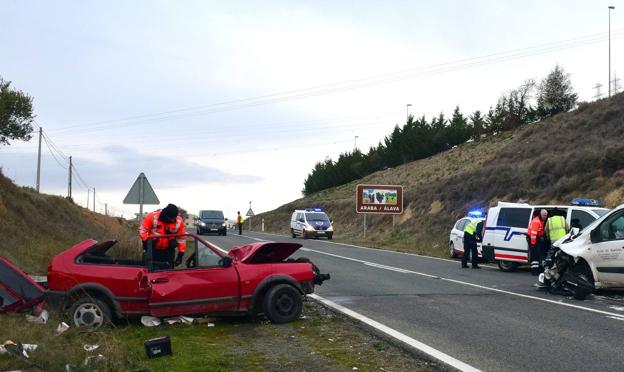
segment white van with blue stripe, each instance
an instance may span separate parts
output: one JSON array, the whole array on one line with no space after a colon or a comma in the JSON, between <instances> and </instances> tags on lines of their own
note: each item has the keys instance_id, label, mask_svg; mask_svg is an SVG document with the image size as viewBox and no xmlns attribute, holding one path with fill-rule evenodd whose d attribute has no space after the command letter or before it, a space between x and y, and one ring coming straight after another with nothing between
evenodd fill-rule
<instances>
[{"instance_id":1,"label":"white van with blue stripe","mask_svg":"<svg viewBox=\"0 0 624 372\"><path fill-rule=\"evenodd\" d=\"M496 261L501 271L515 271L519 265L529 263L528 250L528 243L526 237L528 225L533 217L540 213L540 209L546 209L550 216L557 214L565 216L568 226L581 229L608 212L609 209L599 207L599 202L592 199L573 199L573 205L530 205L526 203L517 203L499 202L498 205L489 209L487 215L482 245L482 253L484 258L489 261Z\"/></svg>"}]
</instances>

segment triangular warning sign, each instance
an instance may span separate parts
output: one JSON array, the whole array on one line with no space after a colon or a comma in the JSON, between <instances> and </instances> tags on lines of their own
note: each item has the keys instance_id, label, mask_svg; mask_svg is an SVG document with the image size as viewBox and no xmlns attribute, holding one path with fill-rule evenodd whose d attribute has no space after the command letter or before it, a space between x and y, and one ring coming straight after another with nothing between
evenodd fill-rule
<instances>
[{"instance_id":1,"label":"triangular warning sign","mask_svg":"<svg viewBox=\"0 0 624 372\"><path fill-rule=\"evenodd\" d=\"M123 201L124 204L160 204L159 200L144 173L140 173L140 174Z\"/></svg>"},{"instance_id":2,"label":"triangular warning sign","mask_svg":"<svg viewBox=\"0 0 624 372\"><path fill-rule=\"evenodd\" d=\"M251 217L251 216L255 216L255 215L251 208L250 207L246 214L246 216Z\"/></svg>"}]
</instances>

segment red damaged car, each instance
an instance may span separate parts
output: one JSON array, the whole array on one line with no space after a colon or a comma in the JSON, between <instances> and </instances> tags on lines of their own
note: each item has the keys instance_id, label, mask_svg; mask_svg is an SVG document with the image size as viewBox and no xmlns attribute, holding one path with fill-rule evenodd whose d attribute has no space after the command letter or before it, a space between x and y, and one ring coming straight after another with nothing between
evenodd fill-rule
<instances>
[{"instance_id":1,"label":"red damaged car","mask_svg":"<svg viewBox=\"0 0 624 372\"><path fill-rule=\"evenodd\" d=\"M138 315L150 315L158 317L213 313L264 314L272 323L285 323L296 319L301 315L303 296L314 292L314 285L319 285L329 278L329 274L320 274L317 268L305 258L287 259L302 246L294 243L259 242L235 248L228 252L222 251L194 234L188 234L187 251L193 252L182 267L172 268L166 263L151 261L151 242L149 243L145 260L129 260L114 258L109 251L117 241L98 242L93 240L86 240L55 256L50 263L48 270L48 289L46 293L47 304L57 304L67 311L75 325L97 328L116 318Z\"/></svg>"}]
</instances>

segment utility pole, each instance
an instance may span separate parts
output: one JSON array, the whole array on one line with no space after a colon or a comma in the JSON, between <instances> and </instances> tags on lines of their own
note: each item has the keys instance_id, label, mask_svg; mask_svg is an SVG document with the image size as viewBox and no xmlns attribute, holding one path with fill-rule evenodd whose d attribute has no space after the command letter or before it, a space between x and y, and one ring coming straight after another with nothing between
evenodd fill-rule
<instances>
[{"instance_id":1,"label":"utility pole","mask_svg":"<svg viewBox=\"0 0 624 372\"><path fill-rule=\"evenodd\" d=\"M68 198L72 199L72 165L73 167L72 160L72 156L69 156L69 165L68 184Z\"/></svg>"},{"instance_id":2,"label":"utility pole","mask_svg":"<svg viewBox=\"0 0 624 372\"><path fill-rule=\"evenodd\" d=\"M42 127L40 127L39 132L38 153L37 169L36 176L36 191L39 192L40 190L40 175L41 159L41 155L42 135Z\"/></svg>"},{"instance_id":3,"label":"utility pole","mask_svg":"<svg viewBox=\"0 0 624 372\"><path fill-rule=\"evenodd\" d=\"M93 191L93 212L96 212L95 200L96 196L96 190L94 186Z\"/></svg>"},{"instance_id":4,"label":"utility pole","mask_svg":"<svg viewBox=\"0 0 624 372\"><path fill-rule=\"evenodd\" d=\"M409 107L413 106L411 105L413 104L406 104L406 124L408 123L409 119Z\"/></svg>"},{"instance_id":5,"label":"utility pole","mask_svg":"<svg viewBox=\"0 0 624 372\"><path fill-rule=\"evenodd\" d=\"M608 64L609 76L608 80L609 84L609 97L611 97L611 47L611 35L610 20L611 10L615 9L615 7L613 6L609 6L608 9L609 9L608 14L609 12L609 43L608 41L609 48L608 46L609 52L609 60Z\"/></svg>"},{"instance_id":6,"label":"utility pole","mask_svg":"<svg viewBox=\"0 0 624 372\"><path fill-rule=\"evenodd\" d=\"M107 203L105 203L105 215L108 216L108 210Z\"/></svg>"},{"instance_id":7,"label":"utility pole","mask_svg":"<svg viewBox=\"0 0 624 372\"><path fill-rule=\"evenodd\" d=\"M87 196L87 202L86 206L87 210L89 210L89 206L90 194L90 190L91 189L87 188L88 193Z\"/></svg>"},{"instance_id":8,"label":"utility pole","mask_svg":"<svg viewBox=\"0 0 624 372\"><path fill-rule=\"evenodd\" d=\"M357 139L360 137L358 136L354 136L354 151L357 150Z\"/></svg>"},{"instance_id":9,"label":"utility pole","mask_svg":"<svg viewBox=\"0 0 624 372\"><path fill-rule=\"evenodd\" d=\"M593 97L597 100L599 100L601 98L602 94L600 90L600 89L602 86L603 85L599 83L594 86L594 89L596 89L596 95Z\"/></svg>"}]
</instances>

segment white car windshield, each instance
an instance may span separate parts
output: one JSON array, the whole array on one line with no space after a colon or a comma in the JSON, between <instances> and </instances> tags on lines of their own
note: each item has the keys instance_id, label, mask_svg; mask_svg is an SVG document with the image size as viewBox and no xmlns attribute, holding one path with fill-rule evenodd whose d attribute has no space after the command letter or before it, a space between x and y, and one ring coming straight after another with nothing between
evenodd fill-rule
<instances>
[{"instance_id":1,"label":"white car windshield","mask_svg":"<svg viewBox=\"0 0 624 372\"><path fill-rule=\"evenodd\" d=\"M309 221L329 221L329 219L326 214L321 212L322 213L306 213L306 220Z\"/></svg>"}]
</instances>

